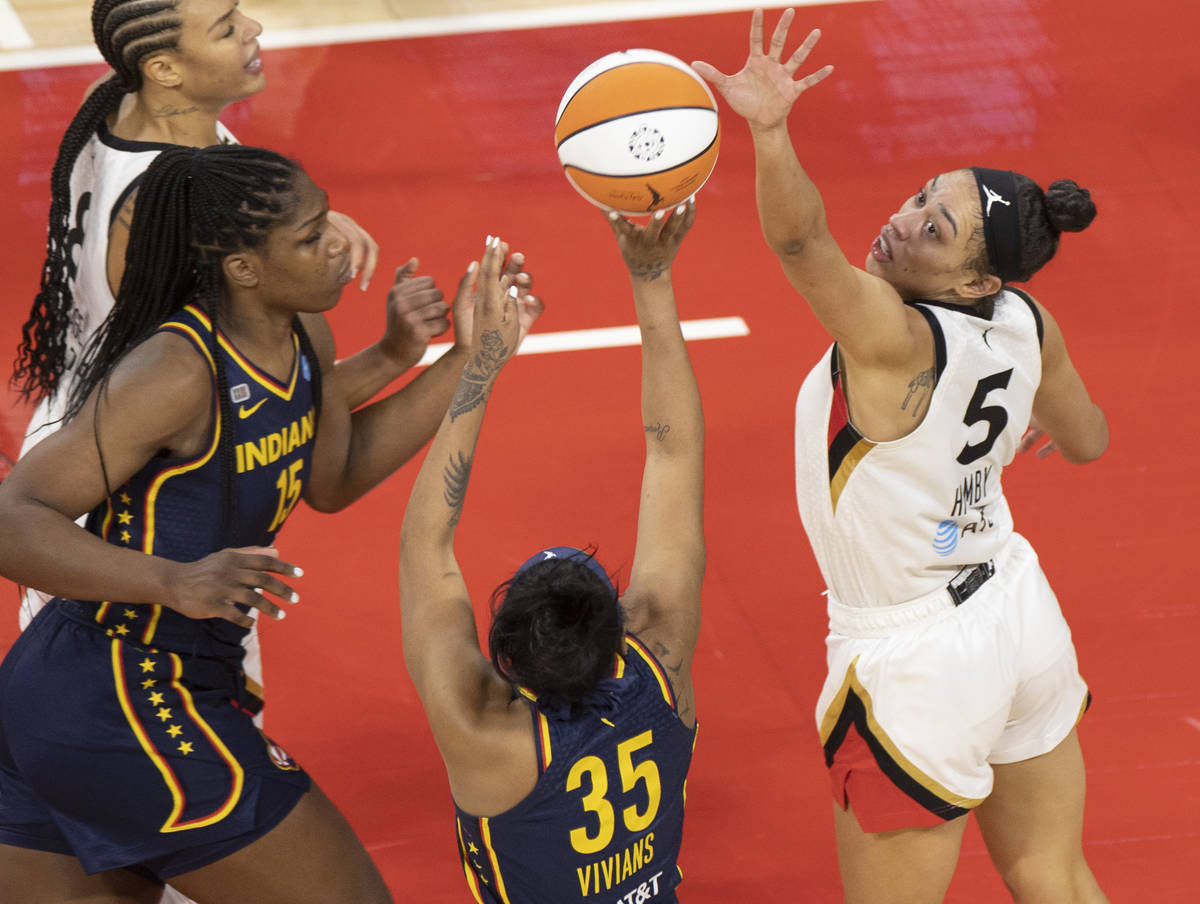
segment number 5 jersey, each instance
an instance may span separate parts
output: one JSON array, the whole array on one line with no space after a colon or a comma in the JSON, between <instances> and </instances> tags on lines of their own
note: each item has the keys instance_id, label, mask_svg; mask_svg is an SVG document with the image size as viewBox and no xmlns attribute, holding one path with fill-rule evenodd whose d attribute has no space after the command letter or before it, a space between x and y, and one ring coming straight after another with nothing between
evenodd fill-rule
<instances>
[{"instance_id":1,"label":"number 5 jersey","mask_svg":"<svg viewBox=\"0 0 1200 904\"><path fill-rule=\"evenodd\" d=\"M873 608L905 602L946 584L963 568L992 560L1012 532L1012 518L1000 484L1002 468L1011 461L1028 423L1041 374L1042 323L1036 306L1025 293L1007 286L996 301L990 320L977 315L972 309L923 301L911 304L925 316L933 333L935 352L932 395L924 418L910 434L891 442L874 442L854 428L835 342L805 380L797 398L795 438L797 499L801 518L826 585L841 604Z\"/></svg>"}]
</instances>

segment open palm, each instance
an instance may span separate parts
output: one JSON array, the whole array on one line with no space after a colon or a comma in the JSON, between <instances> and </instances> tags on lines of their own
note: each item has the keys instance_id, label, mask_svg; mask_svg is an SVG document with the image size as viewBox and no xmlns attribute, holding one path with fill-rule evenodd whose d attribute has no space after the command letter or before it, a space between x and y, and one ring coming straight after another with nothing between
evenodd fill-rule
<instances>
[{"instance_id":1,"label":"open palm","mask_svg":"<svg viewBox=\"0 0 1200 904\"><path fill-rule=\"evenodd\" d=\"M781 57L794 12L790 9L784 11L776 27L767 51L763 51L763 12L758 8L753 15L750 33L750 52L744 67L734 75L726 75L710 64L700 61L693 62L693 68L716 88L734 111L745 118L752 127L771 128L785 121L795 101L802 93L826 78L833 70L831 64L799 80L795 75L821 37L818 28L811 31L799 48L782 63Z\"/></svg>"}]
</instances>

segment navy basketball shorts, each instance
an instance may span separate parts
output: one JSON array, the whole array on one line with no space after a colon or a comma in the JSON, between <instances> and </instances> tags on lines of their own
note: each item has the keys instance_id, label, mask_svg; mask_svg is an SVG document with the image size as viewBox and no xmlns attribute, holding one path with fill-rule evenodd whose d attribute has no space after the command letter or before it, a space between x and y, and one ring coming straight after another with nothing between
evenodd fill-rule
<instances>
[{"instance_id":1,"label":"navy basketball shorts","mask_svg":"<svg viewBox=\"0 0 1200 904\"><path fill-rule=\"evenodd\" d=\"M237 703L244 680L237 663L188 656L138 645L121 636L113 636L57 600L37 615L0 664L0 843L75 856L89 873L134 865L162 880L211 864L265 835L290 812L311 784L307 774L254 724L251 714Z\"/></svg>"}]
</instances>

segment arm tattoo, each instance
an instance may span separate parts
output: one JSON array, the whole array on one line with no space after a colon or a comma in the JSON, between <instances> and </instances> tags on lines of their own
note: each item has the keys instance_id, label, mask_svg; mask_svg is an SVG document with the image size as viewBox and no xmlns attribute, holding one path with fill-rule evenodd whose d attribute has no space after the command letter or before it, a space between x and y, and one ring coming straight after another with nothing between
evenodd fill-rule
<instances>
[{"instance_id":1,"label":"arm tattoo","mask_svg":"<svg viewBox=\"0 0 1200 904\"><path fill-rule=\"evenodd\" d=\"M916 418L923 409L925 403L931 394L934 383L934 368L932 367L917 374L908 385L908 392L900 407L907 411L911 400L913 402L912 411L912 417Z\"/></svg>"},{"instance_id":2,"label":"arm tattoo","mask_svg":"<svg viewBox=\"0 0 1200 904\"><path fill-rule=\"evenodd\" d=\"M473 456L467 456L460 452L451 454L450 459L443 473L443 479L445 486L443 495L446 502L451 508L450 526L456 526L460 518L473 461Z\"/></svg>"},{"instance_id":3,"label":"arm tattoo","mask_svg":"<svg viewBox=\"0 0 1200 904\"><path fill-rule=\"evenodd\" d=\"M489 387L507 357L508 349L499 330L488 330L483 333L480 340L481 347L467 364L451 402L449 413L452 423L459 416L473 410L486 400Z\"/></svg>"},{"instance_id":4,"label":"arm tattoo","mask_svg":"<svg viewBox=\"0 0 1200 904\"><path fill-rule=\"evenodd\" d=\"M649 261L643 261L629 262L628 268L633 277L649 281L653 281L659 278L668 268L670 262L662 260L651 260Z\"/></svg>"},{"instance_id":5,"label":"arm tattoo","mask_svg":"<svg viewBox=\"0 0 1200 904\"><path fill-rule=\"evenodd\" d=\"M644 425L644 433L655 433L658 440L663 441L671 428L669 424L660 423L653 425Z\"/></svg>"}]
</instances>

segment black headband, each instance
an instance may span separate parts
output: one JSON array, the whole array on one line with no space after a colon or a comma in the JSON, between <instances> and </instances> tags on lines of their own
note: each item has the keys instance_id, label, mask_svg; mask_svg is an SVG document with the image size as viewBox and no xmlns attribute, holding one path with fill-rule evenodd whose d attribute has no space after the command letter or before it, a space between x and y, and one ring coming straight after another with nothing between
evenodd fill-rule
<instances>
[{"instance_id":1,"label":"black headband","mask_svg":"<svg viewBox=\"0 0 1200 904\"><path fill-rule=\"evenodd\" d=\"M1015 175L1010 171L971 167L977 183L983 217L985 243L991 267L1005 283L1018 279L1021 273L1021 237Z\"/></svg>"}]
</instances>

